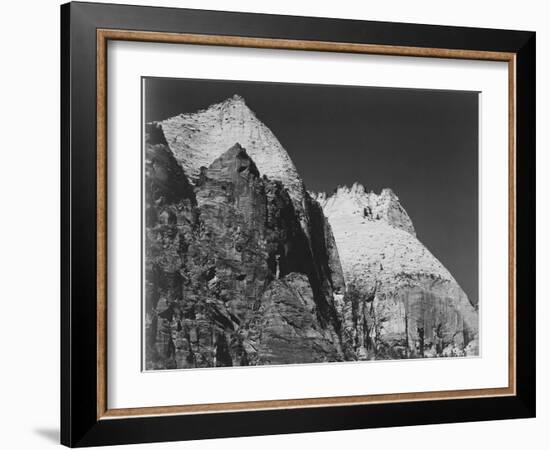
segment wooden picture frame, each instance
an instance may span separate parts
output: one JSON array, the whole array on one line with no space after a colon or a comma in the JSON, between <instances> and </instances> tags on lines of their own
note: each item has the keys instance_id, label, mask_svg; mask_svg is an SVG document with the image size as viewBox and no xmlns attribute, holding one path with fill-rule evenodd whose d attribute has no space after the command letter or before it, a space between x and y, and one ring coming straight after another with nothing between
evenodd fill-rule
<instances>
[{"instance_id":1,"label":"wooden picture frame","mask_svg":"<svg viewBox=\"0 0 550 450\"><path fill-rule=\"evenodd\" d=\"M61 6L61 119L61 202L62 206L61 255L61 356L61 442L69 447L335 430L437 423L535 417L535 33L529 32L359 21L85 3L76 2ZM120 409L110 409L107 404L107 305L106 301L107 259L107 114L107 42L111 40L260 48L499 61L507 62L509 74L509 382L505 388L258 401Z\"/></svg>"}]
</instances>

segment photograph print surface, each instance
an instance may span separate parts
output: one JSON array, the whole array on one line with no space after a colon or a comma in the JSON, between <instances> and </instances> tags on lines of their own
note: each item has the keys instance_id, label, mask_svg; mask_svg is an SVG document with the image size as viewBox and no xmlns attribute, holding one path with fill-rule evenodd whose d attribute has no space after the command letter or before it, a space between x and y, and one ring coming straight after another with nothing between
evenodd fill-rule
<instances>
[{"instance_id":1,"label":"photograph print surface","mask_svg":"<svg viewBox=\"0 0 550 450\"><path fill-rule=\"evenodd\" d=\"M143 77L142 81L143 159L143 369L152 370L478 356L479 352L478 243L478 120L479 100L477 92Z\"/></svg>"}]
</instances>

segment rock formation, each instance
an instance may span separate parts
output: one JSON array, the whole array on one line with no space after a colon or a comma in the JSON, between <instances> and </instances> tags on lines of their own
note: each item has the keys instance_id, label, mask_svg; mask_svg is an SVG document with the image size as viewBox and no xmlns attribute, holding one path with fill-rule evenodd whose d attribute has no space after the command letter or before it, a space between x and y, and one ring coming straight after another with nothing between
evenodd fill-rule
<instances>
[{"instance_id":1,"label":"rock formation","mask_svg":"<svg viewBox=\"0 0 550 450\"><path fill-rule=\"evenodd\" d=\"M241 365L279 364L466 354L476 352L477 314L450 274L416 239L413 224L393 193L387 189L381 195L367 194L361 186L339 189L333 197L308 193L290 158L273 134L246 105L242 97L235 97L193 114L185 114L145 125L145 312L145 369L152 370Z\"/></svg>"},{"instance_id":2,"label":"rock formation","mask_svg":"<svg viewBox=\"0 0 550 450\"><path fill-rule=\"evenodd\" d=\"M338 361L343 359L340 337L340 324L333 301L334 290L343 291L343 277L335 251L334 242L324 217L317 224L320 207L306 194L306 211L316 207L317 216L311 218L309 233L317 237L312 241L303 230L288 192L280 182L261 175L255 163L241 145L236 143L200 170L192 185L171 152L158 123L147 127L146 164L146 354L146 369L160 369L302 362ZM339 265L329 267L335 260Z\"/></svg>"},{"instance_id":3,"label":"rock formation","mask_svg":"<svg viewBox=\"0 0 550 450\"><path fill-rule=\"evenodd\" d=\"M236 95L220 103L212 105L207 109L192 113L175 116L158 123L162 129L166 140L176 159L192 182L199 175L201 167L206 167L222 153L236 143L241 145L255 162L261 174L272 180L280 181L288 191L299 214L303 214L305 193L302 180L289 156L275 136L256 116L247 106L242 97Z\"/></svg>"},{"instance_id":4,"label":"rock formation","mask_svg":"<svg viewBox=\"0 0 550 450\"><path fill-rule=\"evenodd\" d=\"M340 306L340 314L344 322L343 340L351 346L359 359L373 359L439 356L459 356L477 354L478 321L477 312L453 277L443 266L417 239L411 219L400 204L397 196L389 189L384 189L380 195L365 191L364 187L356 183L351 188L341 187L329 198L324 193L316 196L332 226L339 251L346 283L346 294Z\"/></svg>"}]
</instances>

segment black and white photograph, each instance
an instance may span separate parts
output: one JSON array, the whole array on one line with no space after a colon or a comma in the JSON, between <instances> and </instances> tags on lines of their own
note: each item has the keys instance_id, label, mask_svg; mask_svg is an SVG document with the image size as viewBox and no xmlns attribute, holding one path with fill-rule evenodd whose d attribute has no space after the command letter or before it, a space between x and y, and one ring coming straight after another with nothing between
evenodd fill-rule
<instances>
[{"instance_id":1,"label":"black and white photograph","mask_svg":"<svg viewBox=\"0 0 550 450\"><path fill-rule=\"evenodd\" d=\"M550 307L545 280L550 272L549 193L550 175L550 35L545 2L461 2L451 5L433 0L374 2L339 2L224 0L81 0L5 2L2 32L3 193L2 296L8 314L0 327L3 345L1 449L101 448L124 445L124 450L341 450L347 449L452 450L541 448L550 431L550 351Z\"/></svg>"},{"instance_id":2,"label":"black and white photograph","mask_svg":"<svg viewBox=\"0 0 550 450\"><path fill-rule=\"evenodd\" d=\"M142 77L143 150L143 369L153 370L479 356L478 241L478 92L461 91Z\"/></svg>"}]
</instances>

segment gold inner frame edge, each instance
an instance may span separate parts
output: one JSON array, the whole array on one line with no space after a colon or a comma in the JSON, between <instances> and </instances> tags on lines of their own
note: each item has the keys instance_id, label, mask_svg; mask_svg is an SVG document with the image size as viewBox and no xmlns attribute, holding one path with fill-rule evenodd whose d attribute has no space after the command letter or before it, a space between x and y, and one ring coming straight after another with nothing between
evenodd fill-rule
<instances>
[{"instance_id":1,"label":"gold inner frame edge","mask_svg":"<svg viewBox=\"0 0 550 450\"><path fill-rule=\"evenodd\" d=\"M97 224L97 319L97 419L113 419L126 417L229 412L359 405L402 402L508 396L516 395L516 145L515 141L516 119L516 53L471 50L398 46L318 41L244 37L233 36L154 32L110 29L98 29L96 33L97 41L96 53L97 111ZM108 40L242 47L368 54L399 56L443 58L508 62L509 80L508 88L509 106L508 117L509 153L509 232L508 236L509 254L509 318L508 322L509 336L509 354L508 387L494 388L348 396L238 402L109 409L107 403L107 203L107 46Z\"/></svg>"}]
</instances>

